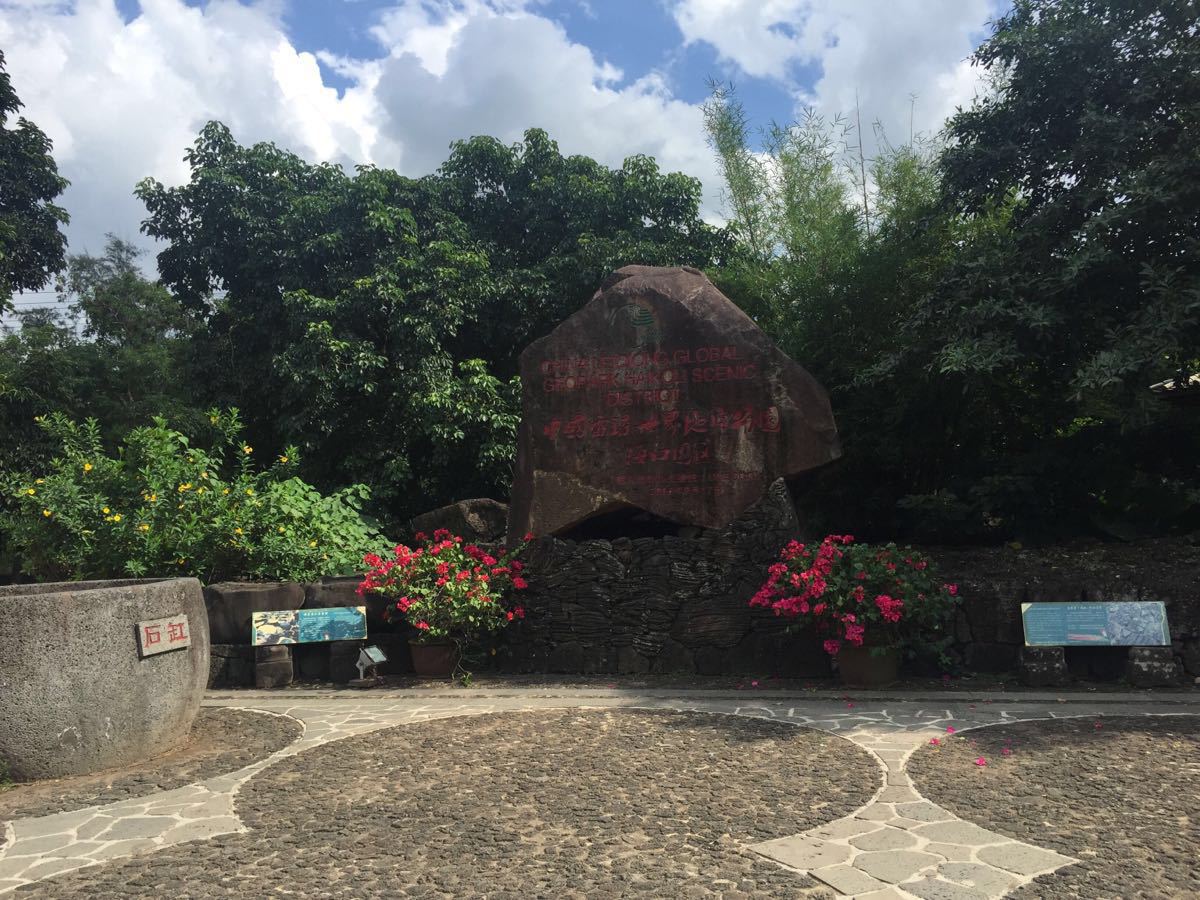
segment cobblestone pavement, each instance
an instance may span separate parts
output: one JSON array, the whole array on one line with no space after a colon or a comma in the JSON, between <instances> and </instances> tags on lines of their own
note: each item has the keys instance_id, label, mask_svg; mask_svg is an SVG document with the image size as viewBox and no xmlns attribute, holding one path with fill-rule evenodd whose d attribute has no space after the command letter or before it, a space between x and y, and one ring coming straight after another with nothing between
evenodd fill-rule
<instances>
[{"instance_id":1,"label":"cobblestone pavement","mask_svg":"<svg viewBox=\"0 0 1200 900\"><path fill-rule=\"evenodd\" d=\"M250 692L208 702L286 715L304 724L304 735L291 745L241 770L136 800L6 823L8 843L0 853L0 893L45 897L150 895L241 896L243 882L261 886L250 895L279 891L314 897L504 895L461 874L507 871L504 838L526 880L509 896L661 896L671 880L671 895L773 896L806 894L871 898L980 898L1005 896L1047 874L1078 862L1032 824L1015 838L974 824L969 799L959 809L965 819L923 797L906 774L910 754L947 730L1036 719L1140 713L1155 703L1140 696L1110 703L954 698L939 703L691 693L511 689L479 692L334 694L315 699ZM495 771L477 780L444 780L447 772L469 770L470 753L487 753L492 765L518 752L542 781L497 796L465 793L499 789ZM495 856L455 823L473 814L474 829L495 836ZM639 783L642 791L597 790L591 760L611 784ZM722 761L720 777L706 777L696 753ZM802 771L779 766L782 746L793 746ZM1173 712L1200 714L1200 704L1175 699ZM709 714L653 717L639 709ZM571 748L579 749L589 764L569 767ZM646 768L674 756L682 760L676 768ZM410 831L409 821L424 821L425 834ZM424 783L441 786L424 792L404 790ZM360 872L359 881L339 880L342 872ZM673 751L655 758L653 748L664 744ZM730 717L771 720L774 727ZM573 877L590 888L572 892Z\"/></svg>"},{"instance_id":2,"label":"cobblestone pavement","mask_svg":"<svg viewBox=\"0 0 1200 900\"><path fill-rule=\"evenodd\" d=\"M1039 843L1080 859L1082 863L1043 877L1017 892L1020 897L1155 898L1200 898L1200 717L1167 715L1148 718L1084 718L1014 724L972 730L917 752L910 764L914 782L927 797L998 832Z\"/></svg>"},{"instance_id":3,"label":"cobblestone pavement","mask_svg":"<svg viewBox=\"0 0 1200 900\"><path fill-rule=\"evenodd\" d=\"M202 708L192 728L190 742L185 746L134 766L88 775L66 777L15 786L0 793L0 821L44 816L94 806L101 806L186 786L195 782L242 769L293 742L303 732L300 723L290 717L228 708ZM5 842L0 829L0 847Z\"/></svg>"}]
</instances>

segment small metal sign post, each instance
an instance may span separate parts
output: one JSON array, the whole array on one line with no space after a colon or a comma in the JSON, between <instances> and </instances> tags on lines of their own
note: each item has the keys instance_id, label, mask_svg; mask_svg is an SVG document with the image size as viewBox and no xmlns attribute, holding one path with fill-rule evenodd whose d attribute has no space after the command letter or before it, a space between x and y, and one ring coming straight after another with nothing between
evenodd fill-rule
<instances>
[{"instance_id":1,"label":"small metal sign post","mask_svg":"<svg viewBox=\"0 0 1200 900\"><path fill-rule=\"evenodd\" d=\"M387 661L386 655L378 646L370 645L361 648L356 666L359 672L359 679L351 682L354 687L366 687L373 686L381 681L381 677L373 671L376 666ZM366 675L368 670L372 670L371 676Z\"/></svg>"}]
</instances>

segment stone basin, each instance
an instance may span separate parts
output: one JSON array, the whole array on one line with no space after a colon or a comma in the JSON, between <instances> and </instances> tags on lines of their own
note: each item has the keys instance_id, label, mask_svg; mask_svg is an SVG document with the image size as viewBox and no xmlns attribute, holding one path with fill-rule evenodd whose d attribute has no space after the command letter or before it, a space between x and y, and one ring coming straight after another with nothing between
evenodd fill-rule
<instances>
[{"instance_id":1,"label":"stone basin","mask_svg":"<svg viewBox=\"0 0 1200 900\"><path fill-rule=\"evenodd\" d=\"M14 780L22 781L88 773L128 765L172 750L186 740L201 703L209 670L209 628L201 586L195 578L78 582L0 586L0 757ZM138 623L181 615L187 614L191 646L140 658L137 634Z\"/></svg>"}]
</instances>

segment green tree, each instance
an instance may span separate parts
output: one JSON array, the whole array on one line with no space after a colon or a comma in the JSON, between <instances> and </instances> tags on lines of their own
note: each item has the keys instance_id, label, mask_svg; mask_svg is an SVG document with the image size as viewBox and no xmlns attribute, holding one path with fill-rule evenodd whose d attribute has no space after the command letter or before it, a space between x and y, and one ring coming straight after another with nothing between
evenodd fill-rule
<instances>
[{"instance_id":1,"label":"green tree","mask_svg":"<svg viewBox=\"0 0 1200 900\"><path fill-rule=\"evenodd\" d=\"M137 188L148 209L145 231L169 243L158 259L163 280L203 326L199 347L213 401L242 408L252 440L273 445L295 443L302 448L309 477L326 488L352 480L369 483L378 502L397 517L468 495L502 495L508 486L519 402L514 375L518 352L585 301L609 269L631 262L710 263L722 237L698 217L699 186L692 178L659 174L652 161L636 156L614 171L583 157L564 158L544 133L532 131L514 148L484 137L458 144L439 173L416 181L375 167L359 167L352 176L333 165L313 165L271 144L239 145L220 123L208 124L187 157L193 173L188 183L171 189L149 179Z\"/></svg>"},{"instance_id":2,"label":"green tree","mask_svg":"<svg viewBox=\"0 0 1200 900\"><path fill-rule=\"evenodd\" d=\"M10 306L13 292L41 289L63 267L66 240L59 226L68 222L67 212L53 203L69 183L59 175L51 153L52 143L37 126L22 117L16 119L15 128L8 123L22 106L5 68L4 54L0 50L0 313Z\"/></svg>"},{"instance_id":3,"label":"green tree","mask_svg":"<svg viewBox=\"0 0 1200 900\"><path fill-rule=\"evenodd\" d=\"M1149 413L1148 383L1194 371L1200 358L1200 61L1200 5L1193 0L1019 0L975 54L974 61L995 74L997 90L949 122L950 144L943 161L947 197L970 216L1013 199L1011 239L982 261L991 284L964 280L948 341L941 354L943 370L986 374L1029 364L1053 392L1090 405L1104 402L1114 414L1143 417Z\"/></svg>"},{"instance_id":4,"label":"green tree","mask_svg":"<svg viewBox=\"0 0 1200 900\"><path fill-rule=\"evenodd\" d=\"M942 167L947 205L974 224L1002 212L1005 228L979 228L940 286L914 316L909 336L934 370L988 401L990 428L975 426L975 433L992 437L982 476L970 489L983 505L1020 509L1027 519L1067 522L1068 531L1092 528L1123 534L1195 523L1199 511L1196 410L1162 404L1147 389L1150 383L1200 370L1200 13L1196 0L1019 0L973 57L990 75L994 90L951 120Z\"/></svg>"},{"instance_id":5,"label":"green tree","mask_svg":"<svg viewBox=\"0 0 1200 900\"><path fill-rule=\"evenodd\" d=\"M48 449L44 431L36 426L33 418L57 411L76 418L96 417L105 423L104 438L113 443L155 415L166 414L190 428L205 420L191 382L191 321L162 286L144 278L137 265L139 250L110 236L104 255L71 255L65 275L58 279L59 303L47 308L20 312L20 326L0 337L0 427L9 438L0 447L0 471L34 467Z\"/></svg>"}]
</instances>

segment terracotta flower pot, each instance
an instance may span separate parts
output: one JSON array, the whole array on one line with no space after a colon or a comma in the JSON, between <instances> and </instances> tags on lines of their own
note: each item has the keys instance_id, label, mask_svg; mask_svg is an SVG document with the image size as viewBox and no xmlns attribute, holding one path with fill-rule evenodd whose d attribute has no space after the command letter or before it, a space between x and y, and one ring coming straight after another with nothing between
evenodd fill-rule
<instances>
[{"instance_id":1,"label":"terracotta flower pot","mask_svg":"<svg viewBox=\"0 0 1200 900\"><path fill-rule=\"evenodd\" d=\"M459 661L459 648L454 642L434 643L419 643L411 641L409 643L414 671L418 677L431 678L450 678Z\"/></svg>"},{"instance_id":2,"label":"terracotta flower pot","mask_svg":"<svg viewBox=\"0 0 1200 900\"><path fill-rule=\"evenodd\" d=\"M896 680L898 674L900 658L899 651L893 647L883 649L874 654L870 647L864 646L843 645L837 656L839 674L843 683L852 685L873 687L887 684Z\"/></svg>"}]
</instances>

